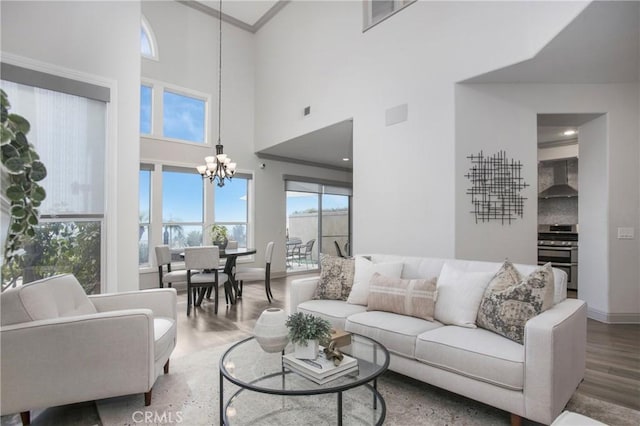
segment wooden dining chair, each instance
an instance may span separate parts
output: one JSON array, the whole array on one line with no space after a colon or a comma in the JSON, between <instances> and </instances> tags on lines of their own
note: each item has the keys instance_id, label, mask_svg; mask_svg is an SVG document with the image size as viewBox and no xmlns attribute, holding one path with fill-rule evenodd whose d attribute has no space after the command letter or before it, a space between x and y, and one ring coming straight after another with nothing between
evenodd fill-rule
<instances>
[{"instance_id":1,"label":"wooden dining chair","mask_svg":"<svg viewBox=\"0 0 640 426\"><path fill-rule=\"evenodd\" d=\"M172 271L170 250L168 245L160 245L155 247L156 260L158 265L159 287L163 288L165 283L166 285L171 288L173 283L183 282L187 282L187 271L185 270ZM164 270L166 265L166 273Z\"/></svg>"},{"instance_id":2,"label":"wooden dining chair","mask_svg":"<svg viewBox=\"0 0 640 426\"><path fill-rule=\"evenodd\" d=\"M216 246L205 246L201 247L185 247L185 266L187 273L187 294L188 298L187 315L190 315L191 305L199 306L207 289L211 288L215 291L214 302L214 311L217 315L218 310L219 286L227 281L227 275L218 270L220 265L219 248ZM225 297L228 303L229 296L228 291L225 286ZM200 292L195 291L200 287Z\"/></svg>"},{"instance_id":3,"label":"wooden dining chair","mask_svg":"<svg viewBox=\"0 0 640 426\"><path fill-rule=\"evenodd\" d=\"M251 267L237 268L235 274L235 279L239 284L239 290L238 297L242 296L243 285L244 281L260 281L264 280L266 296L270 304L273 298L270 285L271 265L274 247L274 242L272 241L267 244L265 254L265 268L257 267Z\"/></svg>"}]
</instances>

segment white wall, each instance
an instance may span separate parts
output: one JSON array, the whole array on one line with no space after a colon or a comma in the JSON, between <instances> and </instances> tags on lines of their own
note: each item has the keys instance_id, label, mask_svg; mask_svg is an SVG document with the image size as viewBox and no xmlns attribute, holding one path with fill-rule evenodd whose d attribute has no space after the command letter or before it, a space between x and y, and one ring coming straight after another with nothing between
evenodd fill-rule
<instances>
[{"instance_id":1,"label":"white wall","mask_svg":"<svg viewBox=\"0 0 640 426\"><path fill-rule=\"evenodd\" d=\"M610 321L639 320L640 307L639 276L636 264L640 256L639 240L617 240L617 227L633 227L637 230L639 225L640 201L637 189L639 164L638 159L639 144L638 119L640 112L637 84L596 84L592 85L564 84L543 85L539 84L460 84L456 91L456 143L457 151L456 194L458 207L469 202L464 190L469 186L463 175L467 165L462 154L480 149L492 150L499 147L524 163L524 174L535 187L526 189L525 217L515 226L478 225L459 207L456 212L456 256L499 260L498 253L529 263L535 260L537 214L537 200L535 192L536 148L536 113L606 113L608 135L606 141L599 140L595 135L580 146L580 260L585 256L585 262L579 264L579 297L584 298L595 311L590 312L591 316ZM605 274L606 280L602 281L589 276L591 268L600 268L598 276ZM602 247L608 247L608 254L603 256ZM601 227L607 216L606 231ZM593 167L595 162L601 164L601 168ZM595 182L599 183L590 187L589 182ZM598 247L584 246L591 243ZM603 295L605 287L608 297ZM597 212L589 211L597 207Z\"/></svg>"},{"instance_id":2,"label":"white wall","mask_svg":"<svg viewBox=\"0 0 640 426\"><path fill-rule=\"evenodd\" d=\"M579 162L581 171L580 178L580 187L585 189L579 192L578 203L580 228L578 260L579 270L579 298L588 301L588 306L591 316L601 316L609 311L609 290L612 285L603 285L609 282L609 261L608 226L609 219L608 208L608 180L609 172L607 126L607 116L602 116L585 124L579 128L581 151Z\"/></svg>"},{"instance_id":3,"label":"white wall","mask_svg":"<svg viewBox=\"0 0 640 426\"><path fill-rule=\"evenodd\" d=\"M252 243L258 250L255 259L255 265L264 265L264 249L270 240L276 243L272 265L273 274L277 275L285 272L285 225L286 205L283 174L287 174L343 181L351 181L351 174L343 172L268 160L260 160L254 154L254 128L255 96L254 92L255 54L255 35L223 22L223 44L222 141L226 152L237 164L240 172L253 173L254 203L251 213L254 221L254 237ZM217 138L218 60L218 23L217 19L175 2L143 2L142 11L152 28L159 46L159 61L142 59L142 78L169 83L211 95L211 124L209 135L214 144ZM214 148L150 138L141 138L141 161L179 165L193 167L203 163L205 156L212 154ZM157 270L154 265L142 271L140 278L142 288L157 287ZM156 211L153 216L151 247L161 243L161 212ZM205 200L205 214L209 221L213 221L211 187L207 182L208 196ZM263 170L258 167L261 163L267 164ZM155 196L162 196L156 187ZM150 258L155 262L153 253Z\"/></svg>"},{"instance_id":4,"label":"white wall","mask_svg":"<svg viewBox=\"0 0 640 426\"><path fill-rule=\"evenodd\" d=\"M457 176L455 168L454 82L529 58L585 7L585 2L417 2L367 32L362 33L362 3L353 1L333 2L291 2L256 35L256 110L255 145L260 149L348 118L354 118L354 252L376 252L449 257L455 255L455 183ZM385 128L385 109L408 103L408 121ZM313 115L303 118L302 108L312 106ZM381 237L380 228L395 230Z\"/></svg>"},{"instance_id":5,"label":"white wall","mask_svg":"<svg viewBox=\"0 0 640 426\"><path fill-rule=\"evenodd\" d=\"M107 171L107 262L106 268L107 291L133 290L138 288L137 259L137 216L130 206L136 206L138 197L137 184L138 180L139 146L138 140L139 110L140 54L139 56L140 6L139 1L117 2L21 2L1 1L1 49L3 54L20 55L23 66L33 66L53 73L76 74L82 73L95 81L112 83L112 101L109 106L109 129Z\"/></svg>"}]
</instances>

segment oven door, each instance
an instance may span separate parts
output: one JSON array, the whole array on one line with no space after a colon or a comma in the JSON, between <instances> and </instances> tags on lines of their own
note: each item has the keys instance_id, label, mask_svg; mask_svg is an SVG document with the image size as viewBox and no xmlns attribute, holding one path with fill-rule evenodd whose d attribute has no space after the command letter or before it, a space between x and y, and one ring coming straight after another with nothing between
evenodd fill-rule
<instances>
[{"instance_id":1,"label":"oven door","mask_svg":"<svg viewBox=\"0 0 640 426\"><path fill-rule=\"evenodd\" d=\"M538 246L538 262L547 262L569 264L577 263L578 253L578 247L566 247L544 246Z\"/></svg>"},{"instance_id":2,"label":"oven door","mask_svg":"<svg viewBox=\"0 0 640 426\"><path fill-rule=\"evenodd\" d=\"M556 263L552 262L551 264L553 268L556 268L564 271L567 275L567 290L578 290L578 275L577 264L563 263ZM539 261L537 265L543 265L548 262L543 261Z\"/></svg>"}]
</instances>

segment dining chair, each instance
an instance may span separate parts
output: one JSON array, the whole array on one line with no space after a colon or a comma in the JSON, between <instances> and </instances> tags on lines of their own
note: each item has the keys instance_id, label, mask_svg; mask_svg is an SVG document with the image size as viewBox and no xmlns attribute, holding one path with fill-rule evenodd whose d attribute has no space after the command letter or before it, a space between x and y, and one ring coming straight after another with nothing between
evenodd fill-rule
<instances>
[{"instance_id":1,"label":"dining chair","mask_svg":"<svg viewBox=\"0 0 640 426\"><path fill-rule=\"evenodd\" d=\"M183 282L187 282L187 271L185 270L172 271L171 262L171 253L168 245L160 245L155 247L156 258L158 266L159 284L159 288L163 288L165 283L170 289L173 283ZM167 271L164 271L165 264Z\"/></svg>"},{"instance_id":2,"label":"dining chair","mask_svg":"<svg viewBox=\"0 0 640 426\"><path fill-rule=\"evenodd\" d=\"M293 237L288 239L286 243L286 248L287 252L286 255L286 259L287 265L292 267L294 259L299 261L300 246L301 248L302 240L299 238Z\"/></svg>"},{"instance_id":3,"label":"dining chair","mask_svg":"<svg viewBox=\"0 0 640 426\"><path fill-rule=\"evenodd\" d=\"M219 286L227 282L227 275L218 270L220 265L219 248L216 246L205 246L201 247L186 247L184 252L185 254L185 266L187 273L187 294L188 298L187 315L190 315L191 305L199 306L204 296L205 291L209 288L213 288L215 293L214 300L214 311L217 315L218 309ZM228 291L225 285L225 297L228 303L229 296ZM199 295L195 290L200 288Z\"/></svg>"},{"instance_id":4,"label":"dining chair","mask_svg":"<svg viewBox=\"0 0 640 426\"><path fill-rule=\"evenodd\" d=\"M243 283L245 281L259 281L264 280L265 286L265 290L268 301L270 304L273 298L270 285L271 265L274 247L274 242L272 241L267 244L265 254L265 268L257 267L251 267L237 268L235 275L235 279L239 284L239 290L238 297L242 297Z\"/></svg>"},{"instance_id":5,"label":"dining chair","mask_svg":"<svg viewBox=\"0 0 640 426\"><path fill-rule=\"evenodd\" d=\"M305 266L306 264L308 266L307 258L311 260L313 260L312 258L312 254L313 246L316 240L315 239L311 239L303 246L299 249L298 260L299 265L301 263L304 258L305 262Z\"/></svg>"},{"instance_id":6,"label":"dining chair","mask_svg":"<svg viewBox=\"0 0 640 426\"><path fill-rule=\"evenodd\" d=\"M336 250L338 258L339 257L345 258L343 257L345 257L342 252L338 242L335 240L334 239L334 243Z\"/></svg>"}]
</instances>

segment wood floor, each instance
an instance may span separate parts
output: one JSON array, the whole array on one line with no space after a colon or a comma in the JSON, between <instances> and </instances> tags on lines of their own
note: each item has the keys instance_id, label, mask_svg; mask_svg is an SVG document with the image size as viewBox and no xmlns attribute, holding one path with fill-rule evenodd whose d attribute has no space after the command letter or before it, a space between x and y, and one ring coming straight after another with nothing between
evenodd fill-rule
<instances>
[{"instance_id":1,"label":"wood floor","mask_svg":"<svg viewBox=\"0 0 640 426\"><path fill-rule=\"evenodd\" d=\"M609 325L588 319L587 330L587 367L584 381L579 388L583 393L596 398L640 411L640 325ZM234 306L225 306L223 292L218 314L214 314L214 301L204 301L202 306L192 311L190 317L186 316L186 293L182 292L178 297L178 342L171 359L176 359L189 353L212 346L223 345L237 340L250 334L258 317L263 310L269 307L289 308L287 295L290 282L294 279L304 277L304 274L286 278L272 279L272 289L275 299L271 305L267 301L263 283L245 284L243 299ZM95 404L84 403L47 409L41 412L33 412L33 426L41 425L90 426L98 424ZM19 424L19 416L2 416L2 426Z\"/></svg>"}]
</instances>

